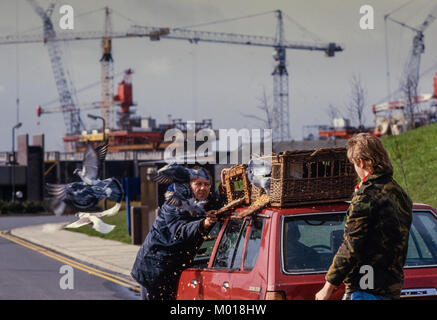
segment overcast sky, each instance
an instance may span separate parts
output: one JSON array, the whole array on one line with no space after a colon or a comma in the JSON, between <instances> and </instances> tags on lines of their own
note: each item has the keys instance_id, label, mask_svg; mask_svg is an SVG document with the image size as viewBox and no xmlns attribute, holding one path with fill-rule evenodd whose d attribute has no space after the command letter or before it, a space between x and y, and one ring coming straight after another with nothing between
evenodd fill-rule
<instances>
[{"instance_id":1,"label":"overcast sky","mask_svg":"<svg viewBox=\"0 0 437 320\"><path fill-rule=\"evenodd\" d=\"M273 10L280 9L284 14L285 38L290 41L337 42L344 46L344 51L331 58L325 57L323 53L295 50L287 50L287 62L290 79L290 120L292 139L301 140L303 125L329 124L329 119L326 110L330 103L346 113L345 108L350 99L350 82L353 75L360 75L367 92L366 125L373 125L372 104L382 102L387 96L387 89L384 15L395 10L404 4L409 4L394 13L392 17L414 26L420 25L435 4L434 0L230 0L144 0L106 1L67 0L58 2L52 17L56 26L60 18L59 8L62 3L73 6L75 17L75 31L103 30L105 5L113 9L113 31L125 31L134 23L151 26L186 27L226 19L266 13L262 15L225 23L218 23L195 28L201 30L275 36L276 20ZM212 118L214 128L261 128L264 124L247 118L243 114L263 115L257 107L264 88L271 98L273 61L271 48L209 43L190 44L179 40L164 40L157 42L137 38L113 40L114 72L119 73L128 68L134 69L133 81L134 99L137 104L137 115L156 118L159 123L167 122L168 115L185 120L198 120ZM17 133L46 133L46 151L63 150L62 135L66 129L61 114L48 114L38 118L35 111L35 106L56 100L57 94L47 50L42 43L0 46L0 105L3 112L0 118L0 151L10 150L12 126L17 122L16 98L20 100L18 119L24 124ZM74 41L63 45L63 60L77 91L100 80L100 41ZM41 32L42 22L26 0L0 0L0 35L17 34L33 34ZM392 89L396 89L412 44L413 32L389 21L387 28ZM429 71L421 78L420 93L432 93L432 79L437 69L437 21L425 31L426 50L422 57L421 72ZM359 24L361 16L360 7L367 4L374 8L375 30L361 30ZM78 103L85 104L102 99L99 85L77 93ZM81 113L88 129L97 128L98 124L88 120L85 111ZM49 0L35 0L44 8L48 8ZM115 78L115 88L122 75Z\"/></svg>"}]
</instances>

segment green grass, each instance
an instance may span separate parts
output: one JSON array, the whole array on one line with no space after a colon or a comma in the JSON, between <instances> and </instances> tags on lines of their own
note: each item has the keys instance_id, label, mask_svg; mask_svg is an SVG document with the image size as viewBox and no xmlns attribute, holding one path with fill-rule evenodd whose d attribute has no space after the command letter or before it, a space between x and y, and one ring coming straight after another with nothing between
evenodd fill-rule
<instances>
[{"instance_id":1,"label":"green grass","mask_svg":"<svg viewBox=\"0 0 437 320\"><path fill-rule=\"evenodd\" d=\"M394 169L394 178L408 193L414 202L419 202L428 204L437 208L437 123L430 125L421 127L401 134L397 136L382 137L382 141L390 156Z\"/></svg>"},{"instance_id":2,"label":"green grass","mask_svg":"<svg viewBox=\"0 0 437 320\"><path fill-rule=\"evenodd\" d=\"M104 239L116 240L121 242L131 244L131 238L127 231L127 224L126 211L122 210L114 216L108 217L103 217L102 220L104 222L111 225L115 225L115 228L111 232L107 234L103 234L98 232L88 225L77 228L76 229L72 228L64 229L69 231L83 233L91 236L95 236L100 237Z\"/></svg>"}]
</instances>

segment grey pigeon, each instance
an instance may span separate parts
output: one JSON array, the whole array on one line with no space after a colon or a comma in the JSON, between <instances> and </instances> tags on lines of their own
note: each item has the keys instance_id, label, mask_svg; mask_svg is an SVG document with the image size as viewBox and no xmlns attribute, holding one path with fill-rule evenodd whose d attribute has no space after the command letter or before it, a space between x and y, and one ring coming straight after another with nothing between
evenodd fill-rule
<instances>
[{"instance_id":1,"label":"grey pigeon","mask_svg":"<svg viewBox=\"0 0 437 320\"><path fill-rule=\"evenodd\" d=\"M84 183L91 185L92 184L97 183L97 180L99 172L99 168L101 167L100 163L105 160L106 155L108 148L108 143L104 142L94 149L88 142L87 148L85 152L81 169L75 169L74 174L78 175Z\"/></svg>"},{"instance_id":2,"label":"grey pigeon","mask_svg":"<svg viewBox=\"0 0 437 320\"><path fill-rule=\"evenodd\" d=\"M102 180L96 179L91 185L84 182L75 182L68 184L47 184L46 186L49 194L53 196L52 205L52 209L56 215L61 215L66 207L66 204L70 204L79 209L88 209L95 206L99 200L107 198L116 202L119 203L123 200L124 192L121 184L116 178L107 178L109 179Z\"/></svg>"},{"instance_id":3,"label":"grey pigeon","mask_svg":"<svg viewBox=\"0 0 437 320\"><path fill-rule=\"evenodd\" d=\"M203 205L207 202L203 201L197 202L193 194L189 185L191 180L199 177L208 180L210 179L208 173L204 168L194 169L187 168L177 163L172 163L160 168L152 178L156 182L162 184L170 184L169 188L165 195L167 205L168 204L177 207L182 211L190 212L193 215L204 215Z\"/></svg>"},{"instance_id":4,"label":"grey pigeon","mask_svg":"<svg viewBox=\"0 0 437 320\"><path fill-rule=\"evenodd\" d=\"M187 168L182 165L176 163L172 163L160 168L152 178L156 182L161 184L184 183L189 183L193 179L198 178L202 178L206 180L210 180L208 173L204 168L194 169Z\"/></svg>"},{"instance_id":5,"label":"grey pigeon","mask_svg":"<svg viewBox=\"0 0 437 320\"><path fill-rule=\"evenodd\" d=\"M176 163L172 163L165 166L158 170L154 176L151 178L156 182L160 184L185 183L189 183L191 178L190 169L187 168L181 165Z\"/></svg>"},{"instance_id":6,"label":"grey pigeon","mask_svg":"<svg viewBox=\"0 0 437 320\"><path fill-rule=\"evenodd\" d=\"M247 176L249 180L252 184L256 186L264 189L268 196L270 192L270 186L272 166L271 161L264 158L258 157L253 157L249 162L246 171Z\"/></svg>"},{"instance_id":7,"label":"grey pigeon","mask_svg":"<svg viewBox=\"0 0 437 320\"><path fill-rule=\"evenodd\" d=\"M205 214L203 207L206 201L196 201L194 196L188 184L175 183L170 185L165 195L166 203L169 205L177 207L183 212L188 212L194 216L200 216Z\"/></svg>"}]
</instances>

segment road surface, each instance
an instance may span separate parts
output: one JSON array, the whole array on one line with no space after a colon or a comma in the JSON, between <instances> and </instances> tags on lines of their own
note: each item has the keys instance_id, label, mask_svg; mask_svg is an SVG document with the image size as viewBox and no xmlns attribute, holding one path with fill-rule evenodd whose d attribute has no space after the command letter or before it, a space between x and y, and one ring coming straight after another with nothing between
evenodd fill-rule
<instances>
[{"instance_id":1,"label":"road surface","mask_svg":"<svg viewBox=\"0 0 437 320\"><path fill-rule=\"evenodd\" d=\"M105 273L93 266L90 266L49 251L43 254L45 249L14 238L6 234L0 238L0 299L65 300L138 300L140 294L126 286L119 284L117 280L119 275L113 275ZM43 223L51 223L76 220L74 216L59 217L49 216L25 217L27 216L5 217L0 217L0 230L5 230Z\"/></svg>"}]
</instances>

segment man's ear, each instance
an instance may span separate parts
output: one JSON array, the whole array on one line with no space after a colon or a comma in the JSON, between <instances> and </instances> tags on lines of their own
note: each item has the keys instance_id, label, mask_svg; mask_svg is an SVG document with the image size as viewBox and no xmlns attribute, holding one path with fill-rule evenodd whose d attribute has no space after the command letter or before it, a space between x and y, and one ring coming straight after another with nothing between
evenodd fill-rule
<instances>
[{"instance_id":1,"label":"man's ear","mask_svg":"<svg viewBox=\"0 0 437 320\"><path fill-rule=\"evenodd\" d=\"M372 168L370 164L369 165L370 161L366 161L368 162L364 161L366 160L360 159L361 164L361 168L367 171L371 172L372 170Z\"/></svg>"},{"instance_id":2,"label":"man's ear","mask_svg":"<svg viewBox=\"0 0 437 320\"><path fill-rule=\"evenodd\" d=\"M359 164L358 166L362 169L367 169L367 165L365 161L363 159L359 159Z\"/></svg>"}]
</instances>

